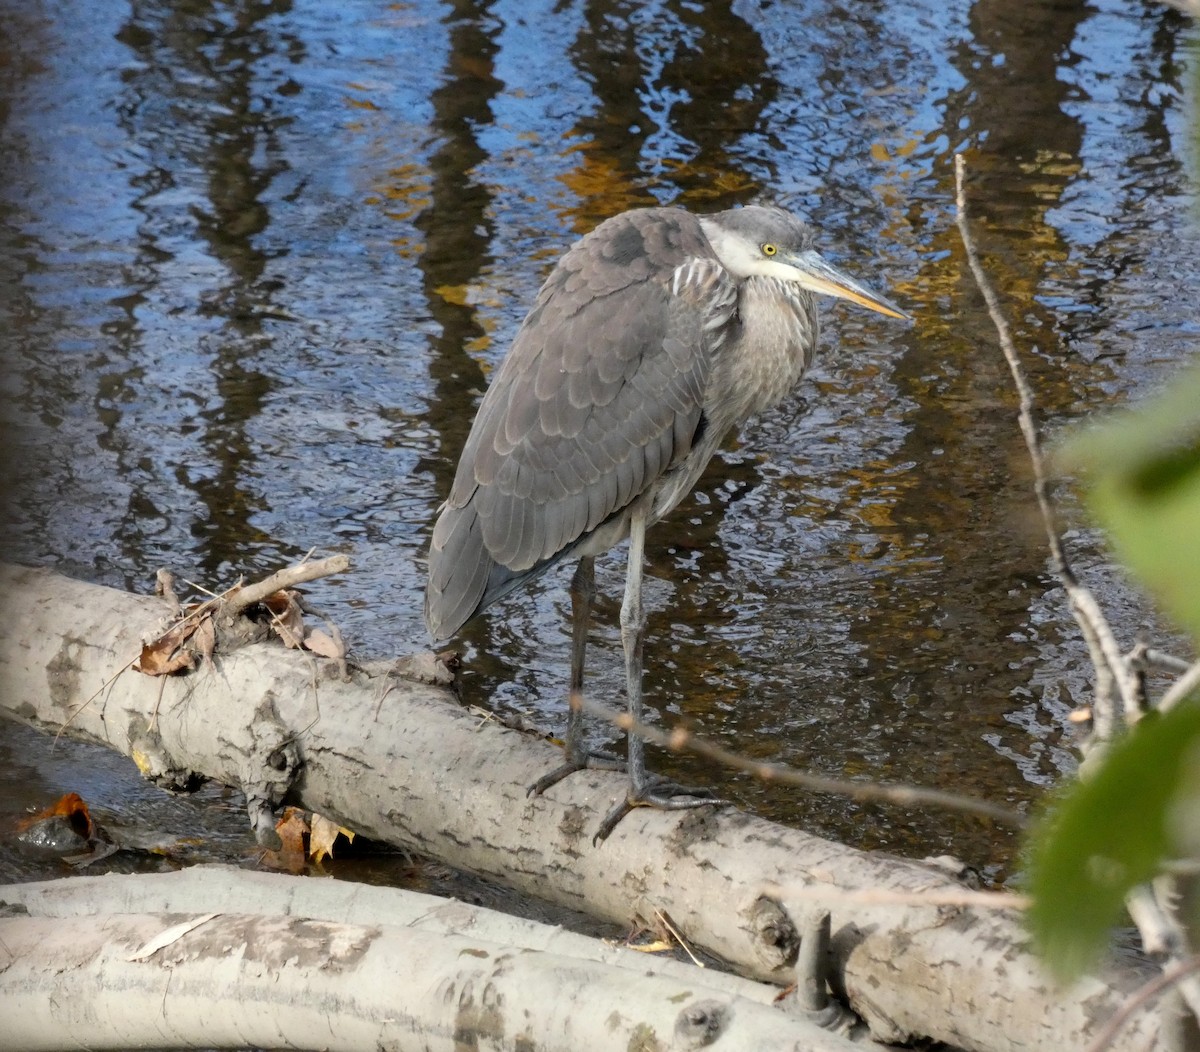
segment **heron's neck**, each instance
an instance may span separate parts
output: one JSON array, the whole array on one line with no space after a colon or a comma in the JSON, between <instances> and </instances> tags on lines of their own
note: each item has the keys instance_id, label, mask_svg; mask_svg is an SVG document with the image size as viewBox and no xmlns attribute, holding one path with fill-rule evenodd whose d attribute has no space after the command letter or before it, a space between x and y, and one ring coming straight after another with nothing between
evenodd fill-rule
<instances>
[{"instance_id":1,"label":"heron's neck","mask_svg":"<svg viewBox=\"0 0 1200 1052\"><path fill-rule=\"evenodd\" d=\"M746 405L742 419L775 405L796 386L812 362L819 336L819 324L815 298L811 293L791 283L770 277L752 276L740 286L738 309L741 323L738 334L727 352L729 381Z\"/></svg>"}]
</instances>

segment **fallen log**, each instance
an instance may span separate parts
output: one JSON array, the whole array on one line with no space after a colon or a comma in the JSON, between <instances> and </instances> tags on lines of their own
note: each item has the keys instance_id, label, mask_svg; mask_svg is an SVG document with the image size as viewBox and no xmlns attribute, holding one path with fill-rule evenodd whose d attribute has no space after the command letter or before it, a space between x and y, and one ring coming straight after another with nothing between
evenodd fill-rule
<instances>
[{"instance_id":1,"label":"fallen log","mask_svg":"<svg viewBox=\"0 0 1200 1052\"><path fill-rule=\"evenodd\" d=\"M671 957L654 955L543 923L456 900L404 889L243 869L223 864L202 864L166 874L112 874L0 886L0 906L14 907L30 916L65 920L140 913L170 914L230 912L234 903L239 914L296 917L361 926L379 925L480 940L505 947L552 954L703 985L721 994L767 1005L775 1003L780 988L709 968L703 969Z\"/></svg>"},{"instance_id":2,"label":"fallen log","mask_svg":"<svg viewBox=\"0 0 1200 1052\"><path fill-rule=\"evenodd\" d=\"M627 925L661 910L688 939L755 979L785 984L793 977L799 934L824 910L832 914L831 984L882 1040L934 1039L979 1052L1083 1048L1142 978L1118 968L1062 991L1054 986L1028 951L1017 915L952 902L962 886L942 868L855 850L730 809L679 814L639 809L624 820L605 844L594 848L591 835L624 788L624 778L598 771L575 774L536 799L525 796L530 779L558 764L562 755L550 744L464 712L448 690L370 669L351 669L346 678L328 672L335 664L260 642L213 656L190 671L152 678L129 670L145 639L161 632L167 608L162 601L75 582L49 572L10 567L0 571L0 683L8 716L103 743L134 757L145 775L167 786L186 786L205 776L244 790L261 835L271 808L285 801L317 811L366 836L412 849L535 896ZM1142 1011L1124 1028L1114 1049L1152 1047L1160 1028L1157 1015Z\"/></svg>"},{"instance_id":3,"label":"fallen log","mask_svg":"<svg viewBox=\"0 0 1200 1052\"><path fill-rule=\"evenodd\" d=\"M813 1052L852 1052L859 1035L845 1015L832 1008L811 1012L791 998L780 1009L776 987L567 931L560 927L414 891L254 871L214 863L163 874L114 874L9 885L0 888L0 913L62 921L62 932L123 924L125 914L160 914L164 931L178 927L175 915L213 916L232 912L261 933L268 917L392 931L391 947L418 952L428 942L406 947L402 933L447 937L449 947L472 959L499 960L518 952L526 958L526 975L538 977L539 989L524 991L522 997L556 1002L556 1012L575 1014L554 985L555 968L565 961L582 963L590 980L587 997L591 1010L607 1003L625 1022L621 1031L661 1026L660 1003L680 1009L679 990L687 989L690 1006L676 1021L697 1016L697 1005L707 1004L708 1030L731 1048L748 1047L770 1035L778 1047L810 1048ZM25 961L20 986L39 992L32 1010L41 1027L26 1017L23 1026L47 1040L87 1014L88 991L109 979L95 961L84 964L85 976L65 972L51 949L38 947L36 963ZM420 990L387 985L378 993L380 1014L388 997L391 1011L422 1020L421 1040L441 1036L439 1017L429 1017L420 1001L433 979L427 974ZM324 974L278 969L275 1003L321 1000L339 1004L324 983ZM543 1048L562 1047L567 1035L539 1021ZM297 933L285 927L283 944L271 947L272 958L286 962ZM627 998L629 974L648 979L633 1001ZM124 1048L136 1035L124 1030L110 1035L115 1047ZM244 939L229 951L253 955L261 951ZM205 1044L203 1032L179 1033L179 1041ZM13 993L12 978L0 967L0 992ZM210 982L204 969L194 979L195 995ZM157 1011L149 1004L137 1016L137 1027ZM511 1019L518 1006L508 1003L498 1006ZM143 975L138 985L154 990L156 981ZM0 953L3 957L5 920L0 919ZM0 1049L16 1046L0 1031ZM436 981L447 988L456 983L443 976ZM55 1006L72 1005L66 1014Z\"/></svg>"},{"instance_id":4,"label":"fallen log","mask_svg":"<svg viewBox=\"0 0 1200 1052\"><path fill-rule=\"evenodd\" d=\"M0 985L6 1010L0 1040L2 1052L52 1052L69 1047L96 1049L283 1048L332 1052L458 1050L468 1047L625 1052L629 1049L778 1049L790 1052L854 1052L858 1045L765 1005L707 989L700 984L542 951L521 950L473 937L431 933L407 927L350 924L295 916L189 912L103 915L82 926L77 919L15 916L0 918Z\"/></svg>"}]
</instances>

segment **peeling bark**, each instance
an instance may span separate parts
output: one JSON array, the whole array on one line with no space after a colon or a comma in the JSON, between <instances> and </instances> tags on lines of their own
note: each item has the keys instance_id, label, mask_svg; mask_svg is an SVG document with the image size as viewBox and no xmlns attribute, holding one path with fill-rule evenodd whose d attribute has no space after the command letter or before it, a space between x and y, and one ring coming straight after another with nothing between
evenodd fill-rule
<instances>
[{"instance_id":1,"label":"peeling bark","mask_svg":"<svg viewBox=\"0 0 1200 1052\"><path fill-rule=\"evenodd\" d=\"M547 1052L713 1049L777 1049L798 1052L853 1052L858 1046L767 1006L706 989L702 985L546 952L521 950L475 938L378 925L361 926L302 917L241 914L138 913L102 916L83 926L73 920L12 916L0 920L0 985L6 1010L0 1050L50 1052L70 1046L94 1049L281 1048L360 1052L365 1049L460 1052L461 1048L543 1049Z\"/></svg>"},{"instance_id":2,"label":"peeling bark","mask_svg":"<svg viewBox=\"0 0 1200 1052\"><path fill-rule=\"evenodd\" d=\"M10 885L0 888L0 910L25 911L29 916L96 925L108 916L134 913L215 915L235 903L239 913L263 917L284 917L417 932L473 941L476 950L485 943L497 947L496 953L519 951L542 955L544 971L562 958L595 963L597 982L587 993L591 1003L604 1000L628 1014L634 1006L615 999L625 992L624 977L613 986L609 979L614 969L653 979L645 993L652 998L662 995L666 979L684 986L698 998L722 1005L732 1048L752 1039L756 1032L743 1029L746 1010L763 1026L763 1008L787 1021L775 1024L776 1037L822 1052L851 1052L850 1038L861 1041L865 1035L836 1005L802 1003L795 997L780 998L778 987L584 936L553 926L456 901L408 890L245 870L227 865L201 865L173 873L146 875L111 875ZM7 987L0 953L0 992ZM313 991L303 990L296 996L312 998ZM0 919L0 945L3 940L4 921ZM557 989L546 995L557 1000Z\"/></svg>"},{"instance_id":3,"label":"peeling bark","mask_svg":"<svg viewBox=\"0 0 1200 1052\"><path fill-rule=\"evenodd\" d=\"M623 776L581 771L531 800L525 785L560 762L561 752L545 742L469 715L445 690L357 668L344 680L324 672L332 663L266 644L252 644L181 675L152 679L122 670L140 650L143 635L163 626L165 602L85 585L46 572L12 568L0 571L0 679L8 715L55 732L60 728L133 755L146 776L179 784L195 772L241 788L264 809L285 801L300 804L370 837L412 849L530 894L623 924L664 911L689 940L731 963L745 976L780 983L791 981L799 936L822 911L832 915L831 955L835 986L883 1041L927 1037L979 1051L1082 1048L1141 978L1119 970L1057 990L1026 950L1019 919L1009 912L966 906L855 902L846 893L881 890L909 895L962 890L942 868L858 851L730 809L669 813L639 808L597 849L590 836L625 787ZM1155 1044L1158 1017L1143 1012L1123 1031L1115 1048L1138 1049Z\"/></svg>"},{"instance_id":4,"label":"peeling bark","mask_svg":"<svg viewBox=\"0 0 1200 1052\"><path fill-rule=\"evenodd\" d=\"M289 916L364 926L381 925L483 940L494 944L569 957L700 985L720 993L766 1005L775 1004L780 988L712 969L701 969L676 959L649 954L549 925L463 902L403 889L246 870L222 864L207 864L163 874L113 874L0 886L0 906L7 905L34 917L76 920L104 915L142 913L220 913L236 903L238 913L268 916ZM786 1000L780 1004L789 1011L793 1006Z\"/></svg>"}]
</instances>

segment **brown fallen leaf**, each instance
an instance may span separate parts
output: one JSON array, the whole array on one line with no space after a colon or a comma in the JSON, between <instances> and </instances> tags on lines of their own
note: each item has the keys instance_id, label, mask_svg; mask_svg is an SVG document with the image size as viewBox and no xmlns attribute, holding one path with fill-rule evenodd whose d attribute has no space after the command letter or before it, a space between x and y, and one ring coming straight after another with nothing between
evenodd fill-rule
<instances>
[{"instance_id":1,"label":"brown fallen leaf","mask_svg":"<svg viewBox=\"0 0 1200 1052\"><path fill-rule=\"evenodd\" d=\"M320 629L316 629L309 632L304 641L305 648L322 657L338 660L344 659L346 653L345 645L339 634L336 639Z\"/></svg>"},{"instance_id":2,"label":"brown fallen leaf","mask_svg":"<svg viewBox=\"0 0 1200 1052\"><path fill-rule=\"evenodd\" d=\"M216 647L216 632L211 614L206 614L200 621L194 634L193 645L201 660L211 662Z\"/></svg>"},{"instance_id":3,"label":"brown fallen leaf","mask_svg":"<svg viewBox=\"0 0 1200 1052\"><path fill-rule=\"evenodd\" d=\"M276 824L275 828L282 842L282 846L277 850L268 850L263 853L262 863L272 868L294 874L304 873L306 866L306 850L305 839L310 833L309 821L305 812L295 807L287 807Z\"/></svg>"},{"instance_id":4,"label":"brown fallen leaf","mask_svg":"<svg viewBox=\"0 0 1200 1052\"><path fill-rule=\"evenodd\" d=\"M394 675L424 683L440 685L451 685L455 679L455 672L461 663L457 652L448 650L437 654L430 651L420 652L396 660L391 668Z\"/></svg>"},{"instance_id":5,"label":"brown fallen leaf","mask_svg":"<svg viewBox=\"0 0 1200 1052\"><path fill-rule=\"evenodd\" d=\"M625 943L624 948L638 952L652 954L673 951L674 944L668 941L658 940L650 943Z\"/></svg>"},{"instance_id":6,"label":"brown fallen leaf","mask_svg":"<svg viewBox=\"0 0 1200 1052\"><path fill-rule=\"evenodd\" d=\"M270 627L288 648L301 649L305 635L303 615L298 602L298 593L284 589L274 593L263 600L262 604L271 614Z\"/></svg>"},{"instance_id":7,"label":"brown fallen leaf","mask_svg":"<svg viewBox=\"0 0 1200 1052\"><path fill-rule=\"evenodd\" d=\"M178 623L156 638L144 644L141 655L132 666L134 670L151 676L168 675L194 666L194 658L184 645L197 629L197 622L193 619L187 619Z\"/></svg>"},{"instance_id":8,"label":"brown fallen leaf","mask_svg":"<svg viewBox=\"0 0 1200 1052\"><path fill-rule=\"evenodd\" d=\"M319 863L326 857L332 857L334 843L339 835L345 836L348 841L352 842L354 838L354 832L317 813L313 813L311 817L311 829L309 853L313 860Z\"/></svg>"}]
</instances>

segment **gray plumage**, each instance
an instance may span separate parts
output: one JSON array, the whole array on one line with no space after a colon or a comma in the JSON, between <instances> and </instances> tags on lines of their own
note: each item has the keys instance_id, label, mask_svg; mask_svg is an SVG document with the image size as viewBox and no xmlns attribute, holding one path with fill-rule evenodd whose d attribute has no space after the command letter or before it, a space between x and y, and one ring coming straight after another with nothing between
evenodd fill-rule
<instances>
[{"instance_id":1,"label":"gray plumage","mask_svg":"<svg viewBox=\"0 0 1200 1052\"><path fill-rule=\"evenodd\" d=\"M576 770L619 765L612 755L588 751L583 742L583 687L587 626L594 589L594 557L628 537L630 542L621 624L629 715L636 726L642 717L642 649L646 627L641 592L645 529L673 509L694 484L729 431L786 396L810 366L819 335L814 292L833 294L897 317L906 317L897 307L832 267L814 251L809 227L780 208L749 207L700 218L676 209L639 209L610 219L570 248L547 279L479 408L433 534L424 614L431 633L438 642L516 586L565 558L579 559L572 583L572 651L565 763L535 781L529 792L542 793ZM595 840L603 840L633 807L647 805L670 810L720 803L705 791L688 789L647 773L642 739L629 733L629 791L602 822Z\"/></svg>"},{"instance_id":2,"label":"gray plumage","mask_svg":"<svg viewBox=\"0 0 1200 1052\"><path fill-rule=\"evenodd\" d=\"M494 601L562 559L599 554L628 537L629 512L635 502L646 502L648 523L659 520L688 493L729 431L784 397L800 380L812 360L820 332L813 293L796 282L769 274L749 273L741 250L775 246L774 258L812 256L812 232L802 221L779 208L747 207L702 218L672 207L637 210L615 216L569 248L543 286L483 401L433 533L425 614L433 639L443 641Z\"/></svg>"}]
</instances>

